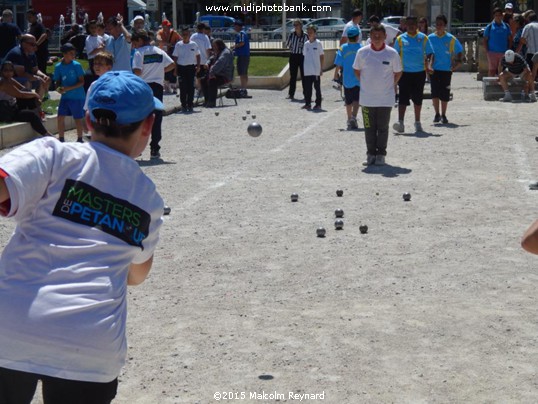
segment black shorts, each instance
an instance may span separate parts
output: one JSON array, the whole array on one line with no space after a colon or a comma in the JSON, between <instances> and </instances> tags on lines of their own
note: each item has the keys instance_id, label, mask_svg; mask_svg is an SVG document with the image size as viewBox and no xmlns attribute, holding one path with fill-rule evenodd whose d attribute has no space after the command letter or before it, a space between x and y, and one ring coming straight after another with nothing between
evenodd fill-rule
<instances>
[{"instance_id":1,"label":"black shorts","mask_svg":"<svg viewBox=\"0 0 538 404\"><path fill-rule=\"evenodd\" d=\"M450 71L443 71L437 70L432 74L430 75L431 89L431 94L432 98L437 98L447 103L450 99L450 91L452 72Z\"/></svg>"},{"instance_id":2,"label":"black shorts","mask_svg":"<svg viewBox=\"0 0 538 404\"><path fill-rule=\"evenodd\" d=\"M118 383L117 379L107 383L88 382L64 379L30 373L3 368L0 368L0 402L6 401L12 403L25 402L29 402L34 395L37 385L39 379L42 383L43 398L45 403L89 403L110 404L116 395Z\"/></svg>"},{"instance_id":3,"label":"black shorts","mask_svg":"<svg viewBox=\"0 0 538 404\"><path fill-rule=\"evenodd\" d=\"M409 73L404 72L401 77L398 83L399 91L399 105L410 105L410 100L412 100L415 105L422 105L424 88L426 76L425 70L421 72L417 72Z\"/></svg>"},{"instance_id":4,"label":"black shorts","mask_svg":"<svg viewBox=\"0 0 538 404\"><path fill-rule=\"evenodd\" d=\"M237 56L237 74L240 76L244 76L248 75L248 71L250 56Z\"/></svg>"},{"instance_id":5,"label":"black shorts","mask_svg":"<svg viewBox=\"0 0 538 404\"><path fill-rule=\"evenodd\" d=\"M349 105L353 103L354 102L359 102L360 94L360 87L358 86L354 86L356 87L348 88L344 87L345 103L345 105Z\"/></svg>"}]
</instances>

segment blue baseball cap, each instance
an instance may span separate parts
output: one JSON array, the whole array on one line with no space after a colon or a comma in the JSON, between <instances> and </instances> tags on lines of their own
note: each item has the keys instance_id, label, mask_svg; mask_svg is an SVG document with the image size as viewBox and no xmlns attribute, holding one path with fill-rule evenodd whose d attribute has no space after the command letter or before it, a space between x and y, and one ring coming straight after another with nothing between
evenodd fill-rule
<instances>
[{"instance_id":1,"label":"blue baseball cap","mask_svg":"<svg viewBox=\"0 0 538 404\"><path fill-rule=\"evenodd\" d=\"M359 30L357 27L353 26L349 28L348 27L347 33L347 37L349 38L353 38L358 36L359 34Z\"/></svg>"},{"instance_id":2,"label":"blue baseball cap","mask_svg":"<svg viewBox=\"0 0 538 404\"><path fill-rule=\"evenodd\" d=\"M110 71L101 76L92 86L88 103L88 108L92 122L96 120L93 111L99 109L103 109L113 112L116 116L115 122L122 125L130 124L141 121L151 114L155 110L164 110L163 103L153 96L153 92L149 85L140 78L132 73L127 71Z\"/></svg>"}]
</instances>

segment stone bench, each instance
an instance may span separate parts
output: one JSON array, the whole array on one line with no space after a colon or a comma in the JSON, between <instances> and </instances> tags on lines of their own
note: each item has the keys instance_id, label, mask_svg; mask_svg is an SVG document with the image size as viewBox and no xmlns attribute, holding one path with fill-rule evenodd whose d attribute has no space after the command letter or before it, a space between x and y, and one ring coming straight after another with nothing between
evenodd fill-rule
<instances>
[{"instance_id":1,"label":"stone bench","mask_svg":"<svg viewBox=\"0 0 538 404\"><path fill-rule=\"evenodd\" d=\"M0 127L0 149L11 147L27 142L39 137L39 135L34 131L29 123L19 122L13 122L15 123L5 124ZM49 115L44 125L51 133L56 134L57 132L57 115ZM75 128L74 120L70 117L66 117L65 124L66 131Z\"/></svg>"},{"instance_id":2,"label":"stone bench","mask_svg":"<svg viewBox=\"0 0 538 404\"><path fill-rule=\"evenodd\" d=\"M498 77L482 77L482 84L483 94L484 100L495 100L497 101L504 96L504 91L500 85ZM519 100L521 92L524 88L525 81L520 78L515 78L509 81L509 90L511 94L515 100Z\"/></svg>"}]
</instances>

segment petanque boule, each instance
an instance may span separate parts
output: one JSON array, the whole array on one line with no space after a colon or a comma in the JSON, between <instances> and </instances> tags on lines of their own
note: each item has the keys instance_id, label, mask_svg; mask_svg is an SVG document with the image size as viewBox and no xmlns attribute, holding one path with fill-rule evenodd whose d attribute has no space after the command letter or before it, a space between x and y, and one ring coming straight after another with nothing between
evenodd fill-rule
<instances>
[{"instance_id":1,"label":"petanque boule","mask_svg":"<svg viewBox=\"0 0 538 404\"><path fill-rule=\"evenodd\" d=\"M246 114L249 115L251 111L250 110L246 110Z\"/></svg>"},{"instance_id":2,"label":"petanque boule","mask_svg":"<svg viewBox=\"0 0 538 404\"><path fill-rule=\"evenodd\" d=\"M337 219L334 224L335 225L335 229L338 230L342 230L344 226L344 221L340 219Z\"/></svg>"},{"instance_id":3,"label":"petanque boule","mask_svg":"<svg viewBox=\"0 0 538 404\"><path fill-rule=\"evenodd\" d=\"M219 116L219 112L215 112L215 116Z\"/></svg>"},{"instance_id":4,"label":"petanque boule","mask_svg":"<svg viewBox=\"0 0 538 404\"><path fill-rule=\"evenodd\" d=\"M259 137L262 133L262 126L256 122L251 122L253 123L250 123L247 129L249 135L253 137Z\"/></svg>"},{"instance_id":5,"label":"petanque boule","mask_svg":"<svg viewBox=\"0 0 538 404\"><path fill-rule=\"evenodd\" d=\"M169 215L171 212L171 208L169 206L165 205L164 207L163 214L165 215Z\"/></svg>"},{"instance_id":6,"label":"petanque boule","mask_svg":"<svg viewBox=\"0 0 538 404\"><path fill-rule=\"evenodd\" d=\"M245 120L247 119L247 116L242 116L242 119Z\"/></svg>"},{"instance_id":7,"label":"petanque boule","mask_svg":"<svg viewBox=\"0 0 538 404\"><path fill-rule=\"evenodd\" d=\"M359 229L361 233L362 234L366 234L368 231L368 226L366 225L361 225L360 224Z\"/></svg>"},{"instance_id":8,"label":"petanque boule","mask_svg":"<svg viewBox=\"0 0 538 404\"><path fill-rule=\"evenodd\" d=\"M326 232L325 228L321 227L318 227L316 232L317 236L318 237L322 238L325 237Z\"/></svg>"},{"instance_id":9,"label":"petanque boule","mask_svg":"<svg viewBox=\"0 0 538 404\"><path fill-rule=\"evenodd\" d=\"M342 191L344 190L339 189L337 191L336 189L336 194L338 197L342 197L344 192Z\"/></svg>"},{"instance_id":10,"label":"petanque boule","mask_svg":"<svg viewBox=\"0 0 538 404\"><path fill-rule=\"evenodd\" d=\"M341 208L335 210L335 215L337 218L341 218L344 217L344 212Z\"/></svg>"},{"instance_id":11,"label":"petanque boule","mask_svg":"<svg viewBox=\"0 0 538 404\"><path fill-rule=\"evenodd\" d=\"M411 200L411 194L407 192L405 192L402 196L404 201L406 201L406 202Z\"/></svg>"},{"instance_id":12,"label":"petanque boule","mask_svg":"<svg viewBox=\"0 0 538 404\"><path fill-rule=\"evenodd\" d=\"M291 202L297 202L299 197L300 196L296 193L292 193L291 196Z\"/></svg>"},{"instance_id":13,"label":"petanque boule","mask_svg":"<svg viewBox=\"0 0 538 404\"><path fill-rule=\"evenodd\" d=\"M252 119L256 119L256 115L251 115Z\"/></svg>"}]
</instances>

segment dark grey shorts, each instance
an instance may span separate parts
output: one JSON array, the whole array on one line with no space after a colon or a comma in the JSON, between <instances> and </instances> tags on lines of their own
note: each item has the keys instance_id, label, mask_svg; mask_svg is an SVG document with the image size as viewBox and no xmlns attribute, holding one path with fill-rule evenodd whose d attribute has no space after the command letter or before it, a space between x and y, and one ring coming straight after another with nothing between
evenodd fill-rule
<instances>
[{"instance_id":1,"label":"dark grey shorts","mask_svg":"<svg viewBox=\"0 0 538 404\"><path fill-rule=\"evenodd\" d=\"M248 75L248 70L250 58L250 56L237 56L237 74L240 76Z\"/></svg>"}]
</instances>

